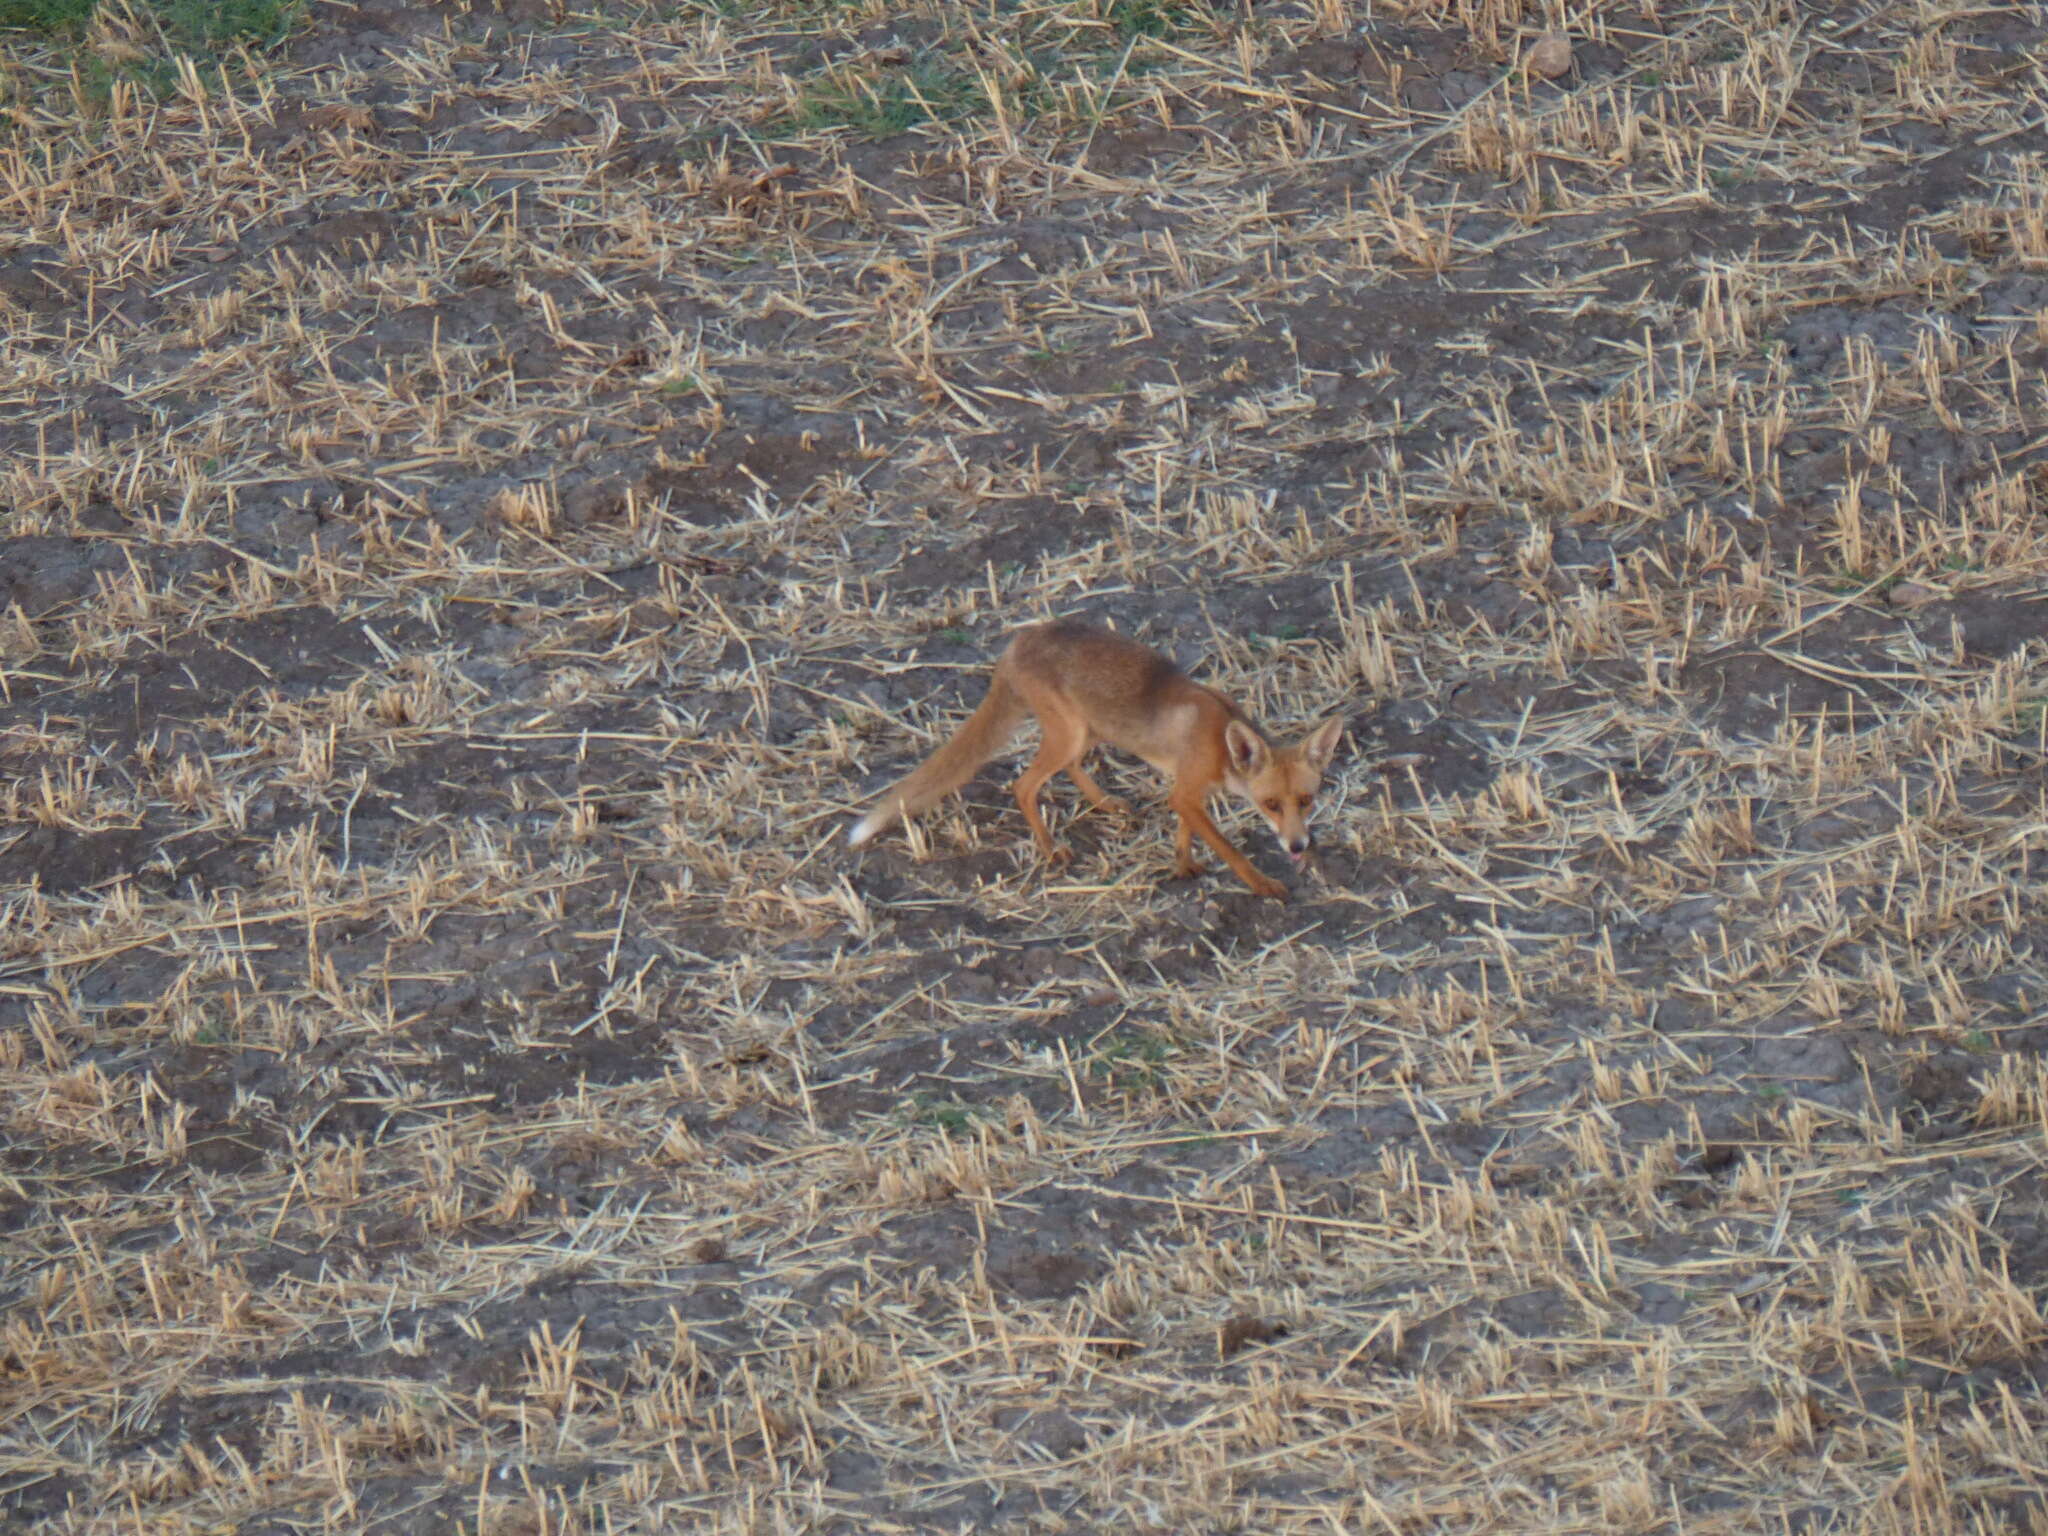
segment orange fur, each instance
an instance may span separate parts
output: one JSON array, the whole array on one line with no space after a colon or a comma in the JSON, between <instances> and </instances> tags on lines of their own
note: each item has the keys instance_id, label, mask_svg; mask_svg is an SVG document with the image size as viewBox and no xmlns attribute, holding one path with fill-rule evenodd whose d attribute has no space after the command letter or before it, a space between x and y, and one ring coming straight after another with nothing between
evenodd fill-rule
<instances>
[{"instance_id":1,"label":"orange fur","mask_svg":"<svg viewBox=\"0 0 2048 1536\"><path fill-rule=\"evenodd\" d=\"M1178 817L1176 875L1197 873L1190 845L1200 836L1257 895L1285 898L1286 887L1262 874L1224 837L1207 814L1207 800L1220 788L1246 799L1265 817L1289 854L1299 862L1313 844L1307 826L1311 803L1343 730L1341 719L1326 720L1295 745L1274 748L1227 697L1190 679L1161 654L1123 636L1076 621L1057 620L1017 632L996 665L989 693L968 721L927 761L888 791L851 831L848 842L859 847L903 817L928 808L961 785L1004 748L1027 713L1036 716L1043 730L1042 746L1015 785L1015 797L1043 856L1058 864L1071 855L1051 839L1037 805L1040 790L1055 773L1065 772L1095 808L1122 814L1129 807L1104 793L1082 766L1082 758L1096 744L1109 744L1140 758L1170 776L1169 804Z\"/></svg>"}]
</instances>

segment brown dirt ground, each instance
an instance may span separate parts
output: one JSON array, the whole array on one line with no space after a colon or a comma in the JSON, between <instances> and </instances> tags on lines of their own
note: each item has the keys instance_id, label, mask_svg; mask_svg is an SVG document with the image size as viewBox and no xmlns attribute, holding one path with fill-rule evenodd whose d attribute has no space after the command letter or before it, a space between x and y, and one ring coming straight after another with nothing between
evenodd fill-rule
<instances>
[{"instance_id":1,"label":"brown dirt ground","mask_svg":"<svg viewBox=\"0 0 2048 1536\"><path fill-rule=\"evenodd\" d=\"M2042 6L1634 0L572 5L532 4L318 5L277 55L145 93L73 91L66 55L21 40L0 61L0 1026L0 1526L64 1532L2048 1532L2048 1063L2048 736L2048 129ZM1053 795L1075 862L1040 870L998 773L854 857L846 819L965 713L1008 629L1054 612L1114 621L1286 728L1335 711L1350 722L1313 870L1285 904L1166 875L1169 823L1147 771L1108 764L1139 814L1112 826ZM1560 79L1524 68L1546 27L1574 42Z\"/></svg>"}]
</instances>

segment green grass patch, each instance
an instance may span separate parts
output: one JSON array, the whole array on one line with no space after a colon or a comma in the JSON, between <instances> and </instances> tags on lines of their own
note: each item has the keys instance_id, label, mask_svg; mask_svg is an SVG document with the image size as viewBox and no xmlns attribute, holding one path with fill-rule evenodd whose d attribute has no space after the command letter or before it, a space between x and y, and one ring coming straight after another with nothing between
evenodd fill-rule
<instances>
[{"instance_id":1,"label":"green grass patch","mask_svg":"<svg viewBox=\"0 0 2048 1536\"><path fill-rule=\"evenodd\" d=\"M267 49L282 41L304 15L304 0L131 0L120 6L102 4L102 0L0 0L0 40L43 39L69 67L69 89L78 106L89 113L109 100L119 82L128 81L146 97L162 99L178 91L182 57L212 69L243 73L249 51ZM94 17L104 13L105 28L95 27Z\"/></svg>"},{"instance_id":2,"label":"green grass patch","mask_svg":"<svg viewBox=\"0 0 2048 1536\"><path fill-rule=\"evenodd\" d=\"M892 137L927 123L953 122L988 109L988 98L977 76L935 59L923 59L875 75L834 69L809 82L785 120L786 126L804 132L843 129L858 137L878 140Z\"/></svg>"},{"instance_id":3,"label":"green grass patch","mask_svg":"<svg viewBox=\"0 0 2048 1536\"><path fill-rule=\"evenodd\" d=\"M1087 1065L1088 1075L1098 1080L1105 1080L1116 1089L1129 1093L1155 1090L1164 1084L1166 1076L1166 1065L1178 1051L1178 1046L1167 1037L1136 1029L1120 1029L1106 1038Z\"/></svg>"},{"instance_id":4,"label":"green grass patch","mask_svg":"<svg viewBox=\"0 0 2048 1536\"><path fill-rule=\"evenodd\" d=\"M770 138L838 130L867 140L885 140L926 125L944 125L993 116L997 105L990 97L990 77L970 61L934 45L901 62L885 62L870 56L835 63L804 80L794 100L771 124ZM1206 5L1185 0L1121 0L1097 10L1115 44L1103 47L1104 28L1038 39L1015 51L1021 70L995 75L1003 115L1015 126L1054 124L1079 129L1099 121L1108 106L1104 83L1133 80L1157 67L1158 61L1134 57L1134 47L1148 38L1187 32L1193 18L1210 16ZM1076 45L1076 36L1095 40Z\"/></svg>"},{"instance_id":5,"label":"green grass patch","mask_svg":"<svg viewBox=\"0 0 2048 1536\"><path fill-rule=\"evenodd\" d=\"M138 0L112 16L154 25L170 51L204 56L241 45L265 47L282 40L303 13L303 0ZM45 36L60 41L75 41L83 36L100 7L100 0L0 0L0 28Z\"/></svg>"},{"instance_id":6,"label":"green grass patch","mask_svg":"<svg viewBox=\"0 0 2048 1536\"><path fill-rule=\"evenodd\" d=\"M912 1095L901 1117L904 1123L934 1128L950 1136L964 1136L972 1132L976 1125L993 1120L996 1114L989 1106L953 1098L942 1098L928 1090L916 1090Z\"/></svg>"},{"instance_id":7,"label":"green grass patch","mask_svg":"<svg viewBox=\"0 0 2048 1536\"><path fill-rule=\"evenodd\" d=\"M1113 0L1106 8L1105 18L1121 38L1164 37L1182 32L1211 17L1210 8L1201 0Z\"/></svg>"},{"instance_id":8,"label":"green grass patch","mask_svg":"<svg viewBox=\"0 0 2048 1536\"><path fill-rule=\"evenodd\" d=\"M59 35L70 35L82 29L96 8L97 0L0 0L0 28Z\"/></svg>"}]
</instances>

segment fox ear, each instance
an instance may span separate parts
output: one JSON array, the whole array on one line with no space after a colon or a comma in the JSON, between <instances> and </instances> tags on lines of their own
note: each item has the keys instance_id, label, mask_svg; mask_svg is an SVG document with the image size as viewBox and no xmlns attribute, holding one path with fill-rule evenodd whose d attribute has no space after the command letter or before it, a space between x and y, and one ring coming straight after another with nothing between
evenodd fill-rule
<instances>
[{"instance_id":1,"label":"fox ear","mask_svg":"<svg viewBox=\"0 0 2048 1536\"><path fill-rule=\"evenodd\" d=\"M1303 741L1299 750L1302 759L1319 773L1325 770L1342 738L1345 723L1342 717L1333 717L1320 724Z\"/></svg>"},{"instance_id":2,"label":"fox ear","mask_svg":"<svg viewBox=\"0 0 2048 1536\"><path fill-rule=\"evenodd\" d=\"M1239 720L1230 720L1225 731L1225 743L1232 769L1241 776L1253 774L1263 768L1269 757L1269 748L1256 732Z\"/></svg>"}]
</instances>

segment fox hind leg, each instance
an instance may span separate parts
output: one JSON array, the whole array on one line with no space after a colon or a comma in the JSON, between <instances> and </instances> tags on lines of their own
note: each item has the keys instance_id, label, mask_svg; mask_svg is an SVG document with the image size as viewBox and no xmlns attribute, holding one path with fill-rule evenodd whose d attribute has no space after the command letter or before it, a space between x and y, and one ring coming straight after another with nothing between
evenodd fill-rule
<instances>
[{"instance_id":1,"label":"fox hind leg","mask_svg":"<svg viewBox=\"0 0 2048 1536\"><path fill-rule=\"evenodd\" d=\"M1085 723L1052 707L1039 715L1044 736L1037 754L1016 783L1014 794L1043 858L1058 865L1071 859L1071 850L1054 843L1038 806L1038 797L1045 784L1063 769L1071 776L1090 743Z\"/></svg>"},{"instance_id":2,"label":"fox hind leg","mask_svg":"<svg viewBox=\"0 0 2048 1536\"><path fill-rule=\"evenodd\" d=\"M1086 740L1080 756L1065 766L1065 771L1093 807L1108 814L1122 816L1130 814L1131 808L1128 802L1119 797L1106 794L1082 764L1082 758L1096 743L1092 740Z\"/></svg>"}]
</instances>

